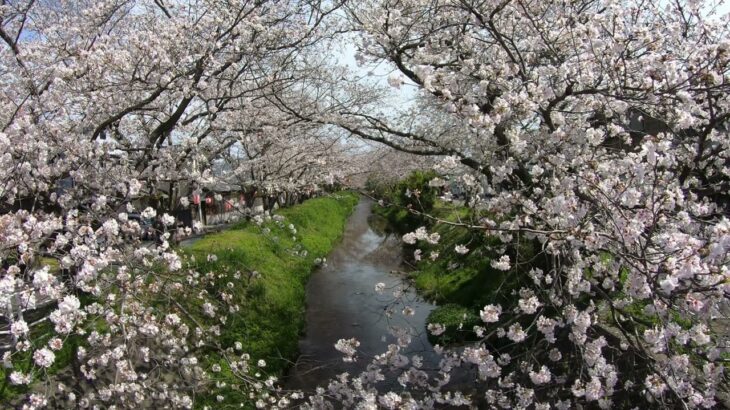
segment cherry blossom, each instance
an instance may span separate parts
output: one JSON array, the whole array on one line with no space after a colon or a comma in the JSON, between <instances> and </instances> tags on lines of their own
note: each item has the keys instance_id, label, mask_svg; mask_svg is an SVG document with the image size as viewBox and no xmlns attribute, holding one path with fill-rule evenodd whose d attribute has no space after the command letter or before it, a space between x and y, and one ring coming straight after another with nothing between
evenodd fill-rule
<instances>
[{"instance_id":1,"label":"cherry blossom","mask_svg":"<svg viewBox=\"0 0 730 410\"><path fill-rule=\"evenodd\" d=\"M33 355L34 362L39 366L45 368L50 367L53 363L55 359L54 353L50 350L46 348L42 348L35 351Z\"/></svg>"},{"instance_id":2,"label":"cherry blossom","mask_svg":"<svg viewBox=\"0 0 730 410\"><path fill-rule=\"evenodd\" d=\"M469 250L466 246L460 244L455 246L455 252L462 255L466 254L470 251Z\"/></svg>"},{"instance_id":3,"label":"cherry blossom","mask_svg":"<svg viewBox=\"0 0 730 410\"><path fill-rule=\"evenodd\" d=\"M41 379L24 400L27 407L129 407L135 405L192 408L199 392L216 387L199 351L203 347L218 350L249 396L258 407L284 407L301 398L313 407L433 407L478 406L540 408L612 407L627 403L670 408L723 406L716 394L726 382L724 332L717 324L728 300L730 141L728 137L730 53L726 20L715 2L682 1L663 3L603 0L584 2L366 0L346 2L102 1L41 2L11 1L0 8L0 203L0 302L13 339L2 361L9 369L28 356L31 368L9 372L10 383L26 385ZM405 337L374 358L363 375L346 375L309 394L285 397L244 352L220 344L219 335L237 295L209 290L239 278L217 278L224 272L199 272L173 249L174 211L214 184L234 185L248 197L266 197L268 207L390 162L394 174L428 165L441 175L430 186L443 189L447 179L464 192L443 192L443 199L462 204L483 219L440 221L436 215L419 216L468 229L476 240L455 246L455 253L490 258L490 267L518 282L479 312L485 326L480 340L458 352L442 349L438 371L424 376L406 355ZM343 32L355 33L358 61L389 65L389 89L356 81L353 74L320 58ZM81 337L85 345L76 347L73 392L55 390L51 369L68 337ZM448 389L451 373L463 365L478 368L479 397ZM442 239L425 225L401 238L408 245L423 245L433 259L453 251L439 248ZM23 312L43 307L52 328L49 343L26 339L37 325ZM145 219L160 218L159 244L143 242ZM194 308L215 324L196 325L179 300L196 299ZM373 387L391 373L395 372L404 389L382 393ZM388 96L414 92L413 102L390 109ZM353 360L359 342L342 338L337 348ZM384 145L362 156L363 141ZM432 323L427 330L441 334L446 327ZM285 232L296 237L296 225Z\"/></svg>"},{"instance_id":4,"label":"cherry blossom","mask_svg":"<svg viewBox=\"0 0 730 410\"><path fill-rule=\"evenodd\" d=\"M351 339L339 339L335 345L335 348L339 351L344 354L343 361L347 362L351 362L356 360L357 348L361 343L357 340L353 338Z\"/></svg>"},{"instance_id":5,"label":"cherry blossom","mask_svg":"<svg viewBox=\"0 0 730 410\"><path fill-rule=\"evenodd\" d=\"M506 271L510 270L511 266L510 263L510 259L508 255L502 255L498 260L494 260L491 262L491 266L499 270Z\"/></svg>"},{"instance_id":6,"label":"cherry blossom","mask_svg":"<svg viewBox=\"0 0 730 410\"><path fill-rule=\"evenodd\" d=\"M494 323L499 321L499 316L502 311L501 306L497 305L486 305L480 312L480 316L483 322L488 323Z\"/></svg>"}]
</instances>

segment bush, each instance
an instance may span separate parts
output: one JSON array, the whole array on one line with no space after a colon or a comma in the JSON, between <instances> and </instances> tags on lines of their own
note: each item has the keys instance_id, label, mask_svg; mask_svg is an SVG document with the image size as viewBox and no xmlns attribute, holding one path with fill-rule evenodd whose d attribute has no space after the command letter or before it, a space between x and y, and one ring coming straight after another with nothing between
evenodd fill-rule
<instances>
[{"instance_id":1,"label":"bush","mask_svg":"<svg viewBox=\"0 0 730 410\"><path fill-rule=\"evenodd\" d=\"M482 324L478 315L470 309L457 304L447 304L435 308L429 315L427 319L427 323L438 324L445 326L446 330L442 334L435 336L429 332L429 341L433 344L438 344L442 346L469 341L479 340L473 330L474 326Z\"/></svg>"},{"instance_id":2,"label":"bush","mask_svg":"<svg viewBox=\"0 0 730 410\"><path fill-rule=\"evenodd\" d=\"M394 202L398 205L403 207L410 208L423 212L430 213L433 209L437 196L439 192L438 188L429 186L429 182L438 176L434 171L414 171L408 177L396 184Z\"/></svg>"}]
</instances>

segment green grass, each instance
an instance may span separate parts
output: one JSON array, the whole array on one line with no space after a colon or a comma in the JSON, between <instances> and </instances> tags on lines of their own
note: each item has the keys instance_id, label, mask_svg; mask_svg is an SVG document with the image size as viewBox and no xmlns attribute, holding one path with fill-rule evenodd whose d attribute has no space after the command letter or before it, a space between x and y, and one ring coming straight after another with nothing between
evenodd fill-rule
<instances>
[{"instance_id":1,"label":"green grass","mask_svg":"<svg viewBox=\"0 0 730 410\"><path fill-rule=\"evenodd\" d=\"M82 342L79 336L74 335L65 339L63 346L59 351L55 351L55 360L51 367L47 369L41 369L33 364L32 352L36 349L32 349L26 352L16 352L13 357L12 361L13 367L7 368L0 366L0 403L8 403L24 394L28 393L32 389L32 385L14 385L10 383L9 377L12 372L19 371L22 373L31 375L33 380L37 380L45 374L50 375L57 373L71 363L73 354L75 354L77 348ZM44 346L56 334L53 330L53 326L48 320L35 326L31 331L29 339L33 341L34 346L39 348Z\"/></svg>"},{"instance_id":2,"label":"green grass","mask_svg":"<svg viewBox=\"0 0 730 410\"><path fill-rule=\"evenodd\" d=\"M437 223L409 214L404 208L379 208L376 212L388 219L391 228L401 234L414 230L419 226L427 226L430 232L437 232L441 237L439 244L435 246L420 242L415 246L407 247L406 253L417 247L424 252L424 259L416 265L416 270L412 272L412 278L420 294L437 303L453 303L476 309L501 297L498 290L510 287L510 274L490 267L492 256L488 250L488 246L500 246L498 239L484 235L466 228L442 223ZM440 219L451 222L466 222L473 219L473 210L436 200L432 215ZM471 251L465 255L456 254L454 247L459 244L465 244ZM440 252L440 257L434 262L426 258L431 250Z\"/></svg>"},{"instance_id":3,"label":"green grass","mask_svg":"<svg viewBox=\"0 0 730 410\"><path fill-rule=\"evenodd\" d=\"M226 290L236 296L236 301L241 307L240 311L229 316L228 322L221 329L221 342L224 348L232 347L237 341L243 343L243 351L249 353L253 364L263 358L267 363L265 374L280 376L297 354L299 336L305 325L305 286L309 275L315 266L315 259L326 256L340 239L347 219L358 199L353 193L341 193L307 201L300 205L278 211L285 219L282 223L266 222L263 228L251 223L242 223L229 230L207 236L184 251L195 257L197 270L202 273L213 272L223 274L240 271L244 278L234 282L235 288ZM236 388L237 380L223 365L224 371L216 375L216 381L225 381L227 386L196 399L196 407L225 408L240 408L240 404L248 401L247 392ZM207 365L223 364L217 353L211 351L207 358ZM222 291L226 281L218 281L220 288L207 289L212 294ZM248 272L257 271L260 278L248 280ZM217 393L226 396L225 402L220 403L214 400ZM297 230L295 242L288 224L293 224ZM214 263L207 260L208 254L215 254L218 259ZM201 315L195 319L205 322L209 320ZM271 231L267 235L262 232L264 228ZM193 305L199 301L185 301Z\"/></svg>"},{"instance_id":4,"label":"green grass","mask_svg":"<svg viewBox=\"0 0 730 410\"><path fill-rule=\"evenodd\" d=\"M64 345L59 351L55 351L55 361L50 368L42 370L33 365L32 354L34 348L27 352L16 352L12 359L12 368L6 368L0 365L0 403L6 403L28 392L33 387L25 385L14 385L10 383L9 376L13 371L19 371L25 374L31 373L32 379L37 380L43 373L51 375L56 373L71 363L72 357L81 339L77 336L70 336L64 341ZM35 347L43 347L54 335L53 326L48 320L38 324L31 329L30 339ZM57 259L49 257L40 257L37 266L38 268L48 266L51 273L59 273L60 265ZM52 308L46 308L47 312Z\"/></svg>"},{"instance_id":5,"label":"green grass","mask_svg":"<svg viewBox=\"0 0 730 410\"><path fill-rule=\"evenodd\" d=\"M423 259L415 264L415 268L411 273L411 277L420 295L440 305L428 318L428 323L439 323L446 326L446 332L438 337L431 337L432 342L447 345L476 339L472 326L482 323L478 318L478 312L486 304L501 304L507 306L514 302L513 290L519 289L527 275L515 269L505 272L493 268L490 263L497 254L496 249L506 246L498 238L477 230L436 221L413 214L402 208L392 206L376 208L376 212L387 219L391 230L399 234L410 232L421 226L425 226L429 232L437 232L441 237L438 245L430 245L421 240L415 245L404 245L406 256L416 249L423 251ZM473 224L481 218L489 215L469 208L437 200L432 209L431 215L442 221ZM533 244L523 240L514 242L506 249L513 261L517 245L521 259L528 260L534 255ZM457 254L454 249L459 243L471 249L466 255ZM428 258L431 251L439 251L439 258L433 261Z\"/></svg>"}]
</instances>

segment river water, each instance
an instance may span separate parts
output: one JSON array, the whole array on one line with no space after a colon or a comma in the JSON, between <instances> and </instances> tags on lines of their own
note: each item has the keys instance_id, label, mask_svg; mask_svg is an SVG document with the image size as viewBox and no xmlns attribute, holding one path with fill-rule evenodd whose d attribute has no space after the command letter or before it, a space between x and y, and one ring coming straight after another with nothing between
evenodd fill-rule
<instances>
[{"instance_id":1,"label":"river water","mask_svg":"<svg viewBox=\"0 0 730 410\"><path fill-rule=\"evenodd\" d=\"M312 273L307 289L306 333L299 342L300 356L289 372L285 384L285 388L309 391L320 385L325 387L329 379L341 373L357 374L366 367L373 355L383 353L389 344L395 343L396 338L389 334L389 327L396 326L410 329L412 343L406 351L424 356L426 363L436 357L428 340L424 324L429 313L435 306L422 300L398 272L404 269L399 238L381 232L373 228L380 224L372 213L373 201L364 198L357 206L347 223L341 242L330 255L326 266ZM338 339L347 339L355 337L360 343L358 360L354 363L343 362L341 353L335 350L334 346ZM385 291L380 294L373 289L379 281L386 285ZM413 316L406 316L401 313L407 305L414 311Z\"/></svg>"}]
</instances>

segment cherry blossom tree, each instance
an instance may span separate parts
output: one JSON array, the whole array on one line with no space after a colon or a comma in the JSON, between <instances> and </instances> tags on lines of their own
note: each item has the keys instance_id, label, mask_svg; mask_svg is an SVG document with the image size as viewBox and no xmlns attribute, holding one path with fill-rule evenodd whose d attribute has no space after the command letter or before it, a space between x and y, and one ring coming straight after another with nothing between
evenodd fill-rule
<instances>
[{"instance_id":1,"label":"cherry blossom tree","mask_svg":"<svg viewBox=\"0 0 730 410\"><path fill-rule=\"evenodd\" d=\"M472 405L528 408L648 405L660 407L719 407L718 394L726 382L727 332L718 319L726 316L730 225L728 220L730 40L715 4L680 0L655 4L640 1L408 0L367 0L347 3L348 28L340 23L341 2L310 1L17 0L0 4L0 308L8 322L3 359L12 385L31 385L25 407L193 407L197 393L219 389L215 373L233 372L249 400L261 406L287 407L302 394L277 391L273 379L261 380L248 354L217 339L228 313L241 307L217 284L241 279L241 272L198 272L199 263L170 250L173 217L137 204L164 183L202 184L213 179L211 163L228 162L232 179L295 187L326 180L348 162L350 147L339 138L340 131L414 155L439 157L438 171L455 175L474 192L473 203L487 213L459 224L483 235L496 236L504 245L482 250L459 243L456 255L488 251L492 268L518 277L516 292L482 308L481 342L458 351L445 351L438 370L427 372L420 358L403 355L408 339L402 335L360 375L343 375L305 399L310 407L424 407ZM388 82L393 88L417 87L420 101L397 115L382 108L386 91L354 81L343 70L327 66L319 56L338 32L359 31L360 60L394 64ZM133 212L161 219L165 231L160 244L143 244ZM477 391L460 391L449 384L452 371L464 365L477 369ZM402 239L417 246L436 245L440 239L423 227ZM358 341L344 339L335 346L349 362L357 359ZM382 393L375 386L394 371L403 390ZM70 374L53 376L54 366L71 346ZM205 361L214 352L222 363Z\"/></svg>"},{"instance_id":2,"label":"cherry blossom tree","mask_svg":"<svg viewBox=\"0 0 730 410\"><path fill-rule=\"evenodd\" d=\"M216 389L215 376L221 365L211 364L207 355L218 354L254 401L267 386L249 372L248 357L234 346L223 345L217 338L228 314L239 308L226 291L213 291L217 282L240 280L240 272L198 272L199 263L177 254L168 243L176 221L164 211L140 206L146 197L156 194L161 183L201 185L213 177L209 167L237 144L259 138L302 139L301 144L309 142L282 112L266 102L269 94L307 74L306 56L326 44L339 29L333 14L341 5L337 2L202 1L122 0L100 1L22 1L4 1L0 6L0 168L0 262L0 310L9 327L3 330L3 361L10 385L29 386L25 407L192 407L197 393ZM164 233L158 245L141 242L142 228L133 214L159 219ZM68 364L68 370L52 375L58 367ZM59 363L60 357L70 357L70 363Z\"/></svg>"},{"instance_id":3,"label":"cherry blossom tree","mask_svg":"<svg viewBox=\"0 0 730 410\"><path fill-rule=\"evenodd\" d=\"M354 27L362 33L359 50L362 61L388 61L395 69L388 82L395 88L417 87L423 100L411 119L395 119L370 111L350 111L330 120L357 135L408 152L445 157L438 169L463 174L462 183L479 188L473 202L488 213L461 226L501 239L503 246L490 249L493 269L518 277L514 295L482 309L482 343L443 359L442 370L463 363L477 368L483 386L470 398L501 407L572 408L589 405L629 407L642 402L659 407L721 407L717 394L726 388L727 327L722 325L728 302L728 227L730 42L725 21L714 2L554 1L469 1L374 0L349 4L348 13ZM405 386L426 389L425 400L406 394L380 396L358 386L373 374L333 385L333 389L353 388L360 397L392 409L407 404L462 403L464 396L433 392L435 386L423 384L419 369L398 358L398 345L380 360L403 370ZM408 124L429 122L436 118L458 129L458 133L442 133ZM403 237L410 243L424 245L429 236L425 229ZM455 251L464 254L474 250L460 244ZM535 252L520 252L527 243Z\"/></svg>"},{"instance_id":4,"label":"cherry blossom tree","mask_svg":"<svg viewBox=\"0 0 730 410\"><path fill-rule=\"evenodd\" d=\"M286 127L283 122L276 127L263 128L261 135L248 135L220 157L230 171L220 179L249 189L260 190L274 193L306 191L314 189L319 185L325 186L333 183L337 180L345 180L350 174L363 171L356 168L352 162L357 155L356 148L352 143L343 139L341 133L330 133L320 125L308 123Z\"/></svg>"}]
</instances>

